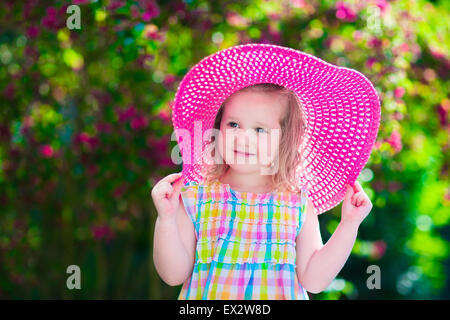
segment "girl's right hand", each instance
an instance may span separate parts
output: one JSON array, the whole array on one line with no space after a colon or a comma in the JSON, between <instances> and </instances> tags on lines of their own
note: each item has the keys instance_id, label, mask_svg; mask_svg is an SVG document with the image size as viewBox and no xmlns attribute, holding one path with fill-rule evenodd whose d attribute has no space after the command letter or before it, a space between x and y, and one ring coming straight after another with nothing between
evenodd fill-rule
<instances>
[{"instance_id":1,"label":"girl's right hand","mask_svg":"<svg viewBox=\"0 0 450 320\"><path fill-rule=\"evenodd\" d=\"M183 179L179 179L181 176L181 172L177 173L171 174L162 179L156 183L151 192L151 195L158 213L158 217L165 219L174 219L180 204L179 199L182 183Z\"/></svg>"}]
</instances>

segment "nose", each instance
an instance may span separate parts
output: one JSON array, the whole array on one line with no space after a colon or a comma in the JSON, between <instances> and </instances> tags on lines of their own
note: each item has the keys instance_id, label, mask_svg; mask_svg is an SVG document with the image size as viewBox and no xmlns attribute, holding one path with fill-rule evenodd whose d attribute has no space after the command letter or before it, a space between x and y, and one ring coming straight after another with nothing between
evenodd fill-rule
<instances>
[{"instance_id":1,"label":"nose","mask_svg":"<svg viewBox=\"0 0 450 320\"><path fill-rule=\"evenodd\" d=\"M256 135L248 132L250 130L242 130L238 132L237 131L235 138L235 140L236 148L241 151L252 152L253 152L253 147L251 147L255 144L256 140Z\"/></svg>"}]
</instances>

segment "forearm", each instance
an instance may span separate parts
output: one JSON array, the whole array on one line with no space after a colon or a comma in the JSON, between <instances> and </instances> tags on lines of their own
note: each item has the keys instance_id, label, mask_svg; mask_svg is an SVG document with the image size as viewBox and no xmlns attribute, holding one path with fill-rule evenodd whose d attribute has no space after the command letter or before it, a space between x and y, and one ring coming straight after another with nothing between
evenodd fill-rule
<instances>
[{"instance_id":1,"label":"forearm","mask_svg":"<svg viewBox=\"0 0 450 320\"><path fill-rule=\"evenodd\" d=\"M307 289L309 291L317 293L326 289L343 267L350 254L356 239L358 228L358 226L353 223L341 221L333 234L324 246L313 254L309 261L303 276L302 277L302 283Z\"/></svg>"},{"instance_id":2,"label":"forearm","mask_svg":"<svg viewBox=\"0 0 450 320\"><path fill-rule=\"evenodd\" d=\"M181 239L175 219L161 219L158 217L155 224L154 239L153 258L156 269L161 278L169 285L177 285L183 283L188 277L192 269L193 263Z\"/></svg>"}]
</instances>

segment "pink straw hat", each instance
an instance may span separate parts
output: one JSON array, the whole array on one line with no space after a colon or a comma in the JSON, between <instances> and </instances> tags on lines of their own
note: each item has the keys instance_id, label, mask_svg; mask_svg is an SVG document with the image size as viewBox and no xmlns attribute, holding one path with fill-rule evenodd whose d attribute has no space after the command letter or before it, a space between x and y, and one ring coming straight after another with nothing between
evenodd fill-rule
<instances>
[{"instance_id":1,"label":"pink straw hat","mask_svg":"<svg viewBox=\"0 0 450 320\"><path fill-rule=\"evenodd\" d=\"M316 57L291 48L267 44L246 44L231 47L207 56L190 69L182 80L175 95L172 118L183 162L182 176L185 182L190 181L202 182L203 178L201 168L203 153L209 141L201 141L206 131L213 128L216 114L222 103L227 97L242 88L259 83L274 83L288 88L295 92L303 105L307 126L304 140L301 143L301 148L306 148L303 162L297 170L299 188L306 188L310 198L319 214L329 210L339 204L343 199L346 191L345 184L353 186L359 174L367 162L376 139L380 120L380 103L378 95L371 82L363 75L355 70L330 64ZM188 132L188 136L179 132Z\"/></svg>"}]
</instances>

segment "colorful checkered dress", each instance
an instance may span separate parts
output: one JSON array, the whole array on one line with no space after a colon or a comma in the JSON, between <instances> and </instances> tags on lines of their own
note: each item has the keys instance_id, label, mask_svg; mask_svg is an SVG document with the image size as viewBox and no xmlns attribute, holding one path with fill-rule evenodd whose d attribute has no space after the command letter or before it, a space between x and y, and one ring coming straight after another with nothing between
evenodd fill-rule
<instances>
[{"instance_id":1,"label":"colorful checkered dress","mask_svg":"<svg viewBox=\"0 0 450 320\"><path fill-rule=\"evenodd\" d=\"M178 299L292 299L309 300L307 292L299 283L296 272L296 238L302 225L306 206L306 191L302 190L301 195L289 192L278 192L262 194L236 191L230 188L229 184L223 184L217 180L208 185L200 184L192 180L181 187L181 195L186 211L194 225L197 240L195 262L192 275L184 282Z\"/></svg>"}]
</instances>

